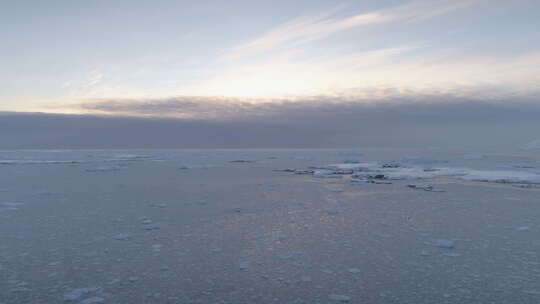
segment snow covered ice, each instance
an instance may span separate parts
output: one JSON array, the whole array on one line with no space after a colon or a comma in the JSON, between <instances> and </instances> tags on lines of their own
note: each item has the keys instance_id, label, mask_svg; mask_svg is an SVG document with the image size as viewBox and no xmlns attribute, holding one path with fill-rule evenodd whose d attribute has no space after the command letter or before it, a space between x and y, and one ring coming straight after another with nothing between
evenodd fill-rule
<instances>
[{"instance_id":1,"label":"snow covered ice","mask_svg":"<svg viewBox=\"0 0 540 304\"><path fill-rule=\"evenodd\" d=\"M138 303L142 300L151 303L529 303L539 303L540 244L536 237L540 231L539 181L540 169L537 156L506 156L485 154L480 158L464 159L465 153L444 154L440 150L418 154L382 151L372 152L289 150L277 151L156 151L127 151L3 152L0 170L0 303Z\"/></svg>"}]
</instances>

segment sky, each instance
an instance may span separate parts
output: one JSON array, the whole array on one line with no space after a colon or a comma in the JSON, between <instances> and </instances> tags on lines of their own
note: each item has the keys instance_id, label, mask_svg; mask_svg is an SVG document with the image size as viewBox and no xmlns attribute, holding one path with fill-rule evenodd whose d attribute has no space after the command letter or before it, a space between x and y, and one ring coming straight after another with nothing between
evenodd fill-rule
<instances>
[{"instance_id":1,"label":"sky","mask_svg":"<svg viewBox=\"0 0 540 304\"><path fill-rule=\"evenodd\" d=\"M10 131L15 135L30 113L40 112L39 118L67 119L65 113L76 117L107 116L111 119L160 119L164 124L197 121L212 125L223 123L247 123L262 126L302 121L303 125L321 125L345 132L352 126L342 126L343 115L365 116L369 113L401 113L391 121L417 121L445 127L431 118L440 116L451 106L453 110L441 120L463 127L462 116L474 110L475 123L498 124L485 115L497 107L497 114L535 112L540 100L540 3L536 0L387 0L341 1L327 0L271 1L233 0L229 1L133 0L101 1L22 0L18 1L0 1L0 84L0 119L21 119ZM531 119L512 114L514 122L508 124L535 123ZM326 143L332 145L347 141L342 139ZM411 113L419 117L411 120Z\"/></svg>"}]
</instances>

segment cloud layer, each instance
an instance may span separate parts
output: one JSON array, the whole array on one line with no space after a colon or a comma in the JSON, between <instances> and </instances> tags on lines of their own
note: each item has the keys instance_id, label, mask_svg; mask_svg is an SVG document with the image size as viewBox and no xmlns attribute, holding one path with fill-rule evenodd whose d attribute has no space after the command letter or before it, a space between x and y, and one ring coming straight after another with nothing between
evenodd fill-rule
<instances>
[{"instance_id":1,"label":"cloud layer","mask_svg":"<svg viewBox=\"0 0 540 304\"><path fill-rule=\"evenodd\" d=\"M395 122L401 120L412 114L418 115L426 112L434 114L434 120L444 121L448 119L458 121L474 113L476 122L480 123L491 120L496 117L502 119L513 117L519 113L526 120L538 111L540 96L525 96L492 90L487 92L469 91L465 95L445 94L419 94L413 91L406 91L395 89L369 91L363 95L319 96L279 99L249 99L221 97L194 97L186 96L158 99L101 99L84 102L76 106L73 110L91 114L139 117L172 118L219 121L271 121L304 119L311 120L321 117L346 114L352 117L364 118L365 115L371 116L376 113L383 113ZM423 119L432 120L428 115L423 115ZM494 109L498 109L497 113L489 113ZM447 118L439 116L448 114ZM475 95L482 98L471 98Z\"/></svg>"},{"instance_id":2,"label":"cloud layer","mask_svg":"<svg viewBox=\"0 0 540 304\"><path fill-rule=\"evenodd\" d=\"M364 147L421 148L433 146L457 150L512 150L538 138L540 105L531 101L489 102L438 96L436 103L427 97L423 100L401 100L397 102L373 102L313 100L256 103L239 100L202 101L188 97L162 100L116 101L103 101L88 103L82 106L94 114L72 115L4 113L0 117L2 127L0 148L245 148L319 148Z\"/></svg>"}]
</instances>

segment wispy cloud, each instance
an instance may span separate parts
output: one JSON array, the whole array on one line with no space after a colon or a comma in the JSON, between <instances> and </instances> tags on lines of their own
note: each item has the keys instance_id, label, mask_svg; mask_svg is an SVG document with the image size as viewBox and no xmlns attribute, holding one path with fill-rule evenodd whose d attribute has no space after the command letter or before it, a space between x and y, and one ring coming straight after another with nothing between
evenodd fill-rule
<instances>
[{"instance_id":1,"label":"wispy cloud","mask_svg":"<svg viewBox=\"0 0 540 304\"><path fill-rule=\"evenodd\" d=\"M387 88L404 88L425 93L442 91L456 93L467 93L471 88L477 91L495 87L500 91L504 90L517 91L523 94L538 93L540 89L540 53L534 52L516 54L512 57L486 53L470 54L462 52L454 52L426 50L421 46L410 45L355 53L329 58L313 58L292 52L288 56L276 55L252 64L216 69L213 75L202 81L184 86L182 95L271 97L341 94L345 91L361 89L376 91Z\"/></svg>"},{"instance_id":2,"label":"wispy cloud","mask_svg":"<svg viewBox=\"0 0 540 304\"><path fill-rule=\"evenodd\" d=\"M82 87L86 88L90 88L95 86L99 84L103 80L104 76L104 74L96 70L94 70L90 72L85 82L82 86Z\"/></svg>"},{"instance_id":3,"label":"wispy cloud","mask_svg":"<svg viewBox=\"0 0 540 304\"><path fill-rule=\"evenodd\" d=\"M274 29L254 40L234 48L221 58L225 60L233 60L280 48L288 44L297 46L301 44L326 38L336 33L343 31L365 26L398 21L407 22L414 22L421 21L432 18L466 8L479 1L477 0L417 0L406 4L366 13L357 14L352 16L340 17L335 16L339 9L329 10L328 12L301 17Z\"/></svg>"}]
</instances>

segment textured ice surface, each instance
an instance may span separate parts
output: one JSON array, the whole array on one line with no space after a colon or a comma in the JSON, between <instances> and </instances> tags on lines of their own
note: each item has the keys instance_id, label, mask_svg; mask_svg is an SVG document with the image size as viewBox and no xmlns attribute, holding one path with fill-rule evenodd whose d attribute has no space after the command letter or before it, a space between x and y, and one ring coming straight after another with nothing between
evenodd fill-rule
<instances>
[{"instance_id":1,"label":"textured ice surface","mask_svg":"<svg viewBox=\"0 0 540 304\"><path fill-rule=\"evenodd\" d=\"M485 154L481 159L463 159L466 152L369 150L363 151L314 150L222 151L133 150L127 151L0 151L0 160L16 160L0 167L0 235L0 303L237 303L527 303L540 303L540 242L537 237L540 230L539 188L532 184L539 174L538 154L502 155ZM96 168L119 168L123 170L88 172ZM312 178L317 170L324 178ZM442 188L444 193L428 193ZM233 160L253 161L237 163Z\"/></svg>"},{"instance_id":2,"label":"textured ice surface","mask_svg":"<svg viewBox=\"0 0 540 304\"><path fill-rule=\"evenodd\" d=\"M441 239L437 240L436 240L435 244L437 245L435 246L442 248L451 249L455 247L455 241L451 240Z\"/></svg>"},{"instance_id":3,"label":"textured ice surface","mask_svg":"<svg viewBox=\"0 0 540 304\"><path fill-rule=\"evenodd\" d=\"M94 290L91 288L78 288L73 290L68 293L64 294L64 300L68 302L75 301L79 300L80 299L84 296L90 293L90 292Z\"/></svg>"},{"instance_id":4,"label":"textured ice surface","mask_svg":"<svg viewBox=\"0 0 540 304\"><path fill-rule=\"evenodd\" d=\"M395 167L382 167L385 165L375 162L367 162L356 164L335 164L329 165L330 168L345 169L351 169L356 172L352 176L359 177L367 177L376 174L382 174L389 179L429 179L441 177L448 177L471 181L478 181L508 183L540 183L540 170L528 170L523 169L505 170L474 169L462 167L426 167L410 165L406 165ZM326 170L324 175L330 175L333 173Z\"/></svg>"},{"instance_id":5,"label":"textured ice surface","mask_svg":"<svg viewBox=\"0 0 540 304\"><path fill-rule=\"evenodd\" d=\"M19 202L0 202L0 212L5 211L13 211L18 210L21 206L25 205L23 203Z\"/></svg>"},{"instance_id":6,"label":"textured ice surface","mask_svg":"<svg viewBox=\"0 0 540 304\"><path fill-rule=\"evenodd\" d=\"M346 303L350 301L351 299L351 297L344 295L334 294L330 294L328 297L328 299L332 301Z\"/></svg>"},{"instance_id":7,"label":"textured ice surface","mask_svg":"<svg viewBox=\"0 0 540 304\"><path fill-rule=\"evenodd\" d=\"M529 150L540 151L540 139L538 139L533 141L532 141L524 145L523 149Z\"/></svg>"}]
</instances>

